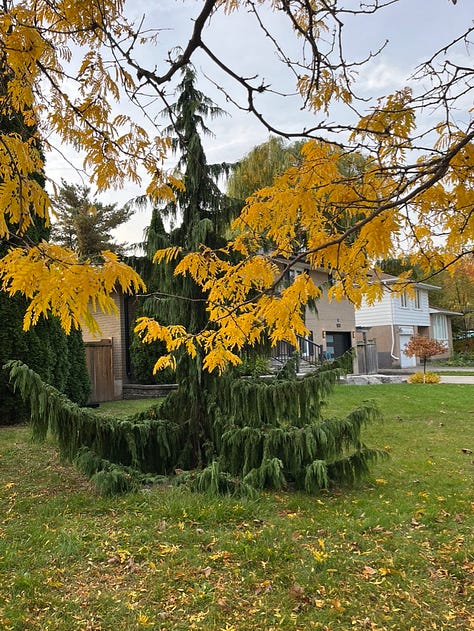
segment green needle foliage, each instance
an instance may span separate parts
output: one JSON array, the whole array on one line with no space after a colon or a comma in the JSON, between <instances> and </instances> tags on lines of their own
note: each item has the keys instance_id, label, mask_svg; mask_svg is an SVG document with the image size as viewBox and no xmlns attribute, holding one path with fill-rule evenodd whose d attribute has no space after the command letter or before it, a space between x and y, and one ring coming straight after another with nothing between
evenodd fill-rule
<instances>
[{"instance_id":1,"label":"green needle foliage","mask_svg":"<svg viewBox=\"0 0 474 631\"><path fill-rule=\"evenodd\" d=\"M198 489L218 493L250 494L257 489L295 488L314 493L335 483L350 483L364 476L373 460L386 456L385 452L368 448L362 443L361 433L364 425L377 417L377 408L365 403L341 419L321 417L321 407L337 379L338 369L330 368L304 378L267 381L260 379L233 378L230 374L217 381L220 387L207 395L212 405L208 412L212 423L212 432L206 444L206 465L202 470L182 476ZM170 420L164 412L169 408L170 400L127 418L106 417L89 409L80 408L51 386L43 382L37 374L18 360L6 365L13 386L32 407L31 421L34 437L44 439L49 432L56 438L62 457L78 464L83 472L92 477L104 494L129 490L153 475L171 475L192 461L187 426ZM307 395L301 397L300 387Z\"/></svg>"},{"instance_id":2,"label":"green needle foliage","mask_svg":"<svg viewBox=\"0 0 474 631\"><path fill-rule=\"evenodd\" d=\"M56 318L40 319L36 327L27 332L23 331L23 321L27 306L26 298L18 294L10 296L4 291L0 290L0 320L2 324L0 328L0 425L12 424L24 421L29 417L29 410L13 395L1 368L4 363L13 359L25 361L47 381L65 393L76 402L84 403L88 400L91 388L87 371L84 345L79 331L74 331L67 337ZM20 244L27 246L50 240L50 229L41 218L36 217L33 225L22 235L20 225L9 222L8 227L10 233L8 238L0 239L0 258L6 255L9 249ZM36 125L25 124L25 117L20 111L10 116L0 115L0 129L30 142L35 151L42 153L42 148L35 137ZM0 98L4 98L8 77L0 57ZM44 188L45 178L41 171L30 176ZM0 174L0 185L3 178Z\"/></svg>"},{"instance_id":3,"label":"green needle foliage","mask_svg":"<svg viewBox=\"0 0 474 631\"><path fill-rule=\"evenodd\" d=\"M60 187L53 200L56 220L51 229L51 240L76 251L82 258L100 258L100 252L104 250L110 250L122 255L126 244L118 244L114 242L110 232L130 219L133 210L127 206L118 209L115 204L103 204L97 200L91 198L91 191L89 187L75 184L71 184L62 179Z\"/></svg>"}]
</instances>

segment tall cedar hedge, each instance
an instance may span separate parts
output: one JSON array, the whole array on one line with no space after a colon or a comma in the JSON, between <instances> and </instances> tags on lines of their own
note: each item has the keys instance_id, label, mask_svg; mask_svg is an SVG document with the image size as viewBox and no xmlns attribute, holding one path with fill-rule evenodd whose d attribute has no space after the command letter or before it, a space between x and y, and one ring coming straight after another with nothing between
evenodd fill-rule
<instances>
[{"instance_id":1,"label":"tall cedar hedge","mask_svg":"<svg viewBox=\"0 0 474 631\"><path fill-rule=\"evenodd\" d=\"M26 305L23 299L16 297L8 297L4 292L0 292L0 320L3 324L0 328L0 367L12 360L20 360L29 366L45 381L66 394L73 402L83 405L87 403L90 395L91 387L85 359L85 349L80 331L74 331L67 337L57 319L41 320L35 328L27 332L22 331L22 322ZM5 370L0 369L0 425L9 425L27 421L30 415L29 407L14 393Z\"/></svg>"},{"instance_id":2,"label":"tall cedar hedge","mask_svg":"<svg viewBox=\"0 0 474 631\"><path fill-rule=\"evenodd\" d=\"M82 404L87 402L90 392L90 383L87 373L82 336L77 331L68 338L62 330L57 320L53 318L39 322L35 328L27 332L23 332L23 318L27 305L25 299L19 296L9 297L4 291L0 292L0 424L12 424L29 419L29 409L13 392L8 382L7 375L1 368L9 360L17 359L26 363L46 381L70 396L73 401ZM11 245L15 245L20 238L25 238L31 243L36 243L49 238L49 230L40 219L36 218L36 224L29 228L26 235L15 235L18 227L11 224L11 240L6 239L0 242L0 257L5 255ZM25 139L32 138L36 130L35 126L26 126L22 115L19 112L16 116L0 117L0 124L3 130L18 134ZM8 76L3 70L2 61L0 57L0 95L5 93ZM33 176L43 187L45 182L43 173L38 173ZM42 150L36 143L38 150Z\"/></svg>"}]
</instances>

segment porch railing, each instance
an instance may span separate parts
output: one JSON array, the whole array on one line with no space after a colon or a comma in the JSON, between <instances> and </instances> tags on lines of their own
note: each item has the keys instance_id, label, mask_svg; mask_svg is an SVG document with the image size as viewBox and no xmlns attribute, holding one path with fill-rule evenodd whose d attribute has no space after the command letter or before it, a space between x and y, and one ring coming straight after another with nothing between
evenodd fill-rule
<instances>
[{"instance_id":1,"label":"porch railing","mask_svg":"<svg viewBox=\"0 0 474 631\"><path fill-rule=\"evenodd\" d=\"M297 336L297 341L298 345L295 349L293 345L286 341L279 341L276 346L272 349L271 358L276 361L283 364L285 363L297 353L297 359L305 361L312 364L320 364L323 360L323 349L322 345L317 344L307 337Z\"/></svg>"}]
</instances>

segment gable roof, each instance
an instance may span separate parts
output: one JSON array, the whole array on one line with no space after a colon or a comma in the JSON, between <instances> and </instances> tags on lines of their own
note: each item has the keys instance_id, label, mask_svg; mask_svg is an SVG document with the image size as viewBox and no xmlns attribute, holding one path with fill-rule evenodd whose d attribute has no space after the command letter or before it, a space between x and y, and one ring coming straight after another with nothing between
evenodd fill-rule
<instances>
[{"instance_id":1,"label":"gable roof","mask_svg":"<svg viewBox=\"0 0 474 631\"><path fill-rule=\"evenodd\" d=\"M430 314L443 314L449 316L460 316L464 315L460 312L457 312L444 309L430 306L429 311Z\"/></svg>"}]
</instances>

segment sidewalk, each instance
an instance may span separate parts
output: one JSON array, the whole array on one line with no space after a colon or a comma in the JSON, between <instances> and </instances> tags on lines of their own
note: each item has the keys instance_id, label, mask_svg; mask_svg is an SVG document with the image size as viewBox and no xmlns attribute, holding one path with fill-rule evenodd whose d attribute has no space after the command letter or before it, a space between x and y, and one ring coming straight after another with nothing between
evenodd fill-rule
<instances>
[{"instance_id":1,"label":"sidewalk","mask_svg":"<svg viewBox=\"0 0 474 631\"><path fill-rule=\"evenodd\" d=\"M441 375L441 383L469 384L474 385L474 375L470 375L466 374L467 375Z\"/></svg>"},{"instance_id":2,"label":"sidewalk","mask_svg":"<svg viewBox=\"0 0 474 631\"><path fill-rule=\"evenodd\" d=\"M467 374L463 375L441 375L441 383L468 384L474 385L474 374ZM437 366L427 366L427 371L434 372L454 372L459 373L463 372L468 373L474 373L474 367ZM415 372L418 372L423 369L420 366L415 369L384 369L380 371L381 374L402 376L404 379Z\"/></svg>"}]
</instances>

